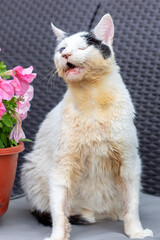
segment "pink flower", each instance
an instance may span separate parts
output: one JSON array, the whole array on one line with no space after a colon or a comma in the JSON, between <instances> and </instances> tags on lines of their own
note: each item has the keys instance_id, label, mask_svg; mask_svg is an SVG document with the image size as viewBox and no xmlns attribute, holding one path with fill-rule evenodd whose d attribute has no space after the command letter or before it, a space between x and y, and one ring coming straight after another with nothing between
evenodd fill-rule
<instances>
[{"instance_id":1,"label":"pink flower","mask_svg":"<svg viewBox=\"0 0 160 240\"><path fill-rule=\"evenodd\" d=\"M29 87L29 83L31 83L34 79L36 77L36 73L32 73L33 69L33 67L31 66L28 68L24 69L23 67L19 66L15 67L12 71L12 75L14 79L13 80L13 85L15 89L15 93L18 95L24 96L25 92L27 91Z\"/></svg>"},{"instance_id":2,"label":"pink flower","mask_svg":"<svg viewBox=\"0 0 160 240\"><path fill-rule=\"evenodd\" d=\"M12 130L10 135L9 139L14 139L18 144L20 139L24 139L25 137L25 135L21 127L21 125L20 127L17 123Z\"/></svg>"},{"instance_id":3,"label":"pink flower","mask_svg":"<svg viewBox=\"0 0 160 240\"><path fill-rule=\"evenodd\" d=\"M6 110L4 105L1 101L0 104L0 120L1 118L5 112Z\"/></svg>"},{"instance_id":4,"label":"pink flower","mask_svg":"<svg viewBox=\"0 0 160 240\"><path fill-rule=\"evenodd\" d=\"M14 90L12 84L11 86L11 81L3 80L0 76L0 101L2 101L2 99L9 100L13 97L14 93Z\"/></svg>"},{"instance_id":5,"label":"pink flower","mask_svg":"<svg viewBox=\"0 0 160 240\"><path fill-rule=\"evenodd\" d=\"M22 139L26 138L21 126L21 122L22 124L20 117L19 118L18 114L16 114L15 117L17 121L16 124L12 130L10 135L9 138L10 139L14 139L18 144L19 142L19 140Z\"/></svg>"},{"instance_id":6,"label":"pink flower","mask_svg":"<svg viewBox=\"0 0 160 240\"><path fill-rule=\"evenodd\" d=\"M17 108L16 110L19 115L22 121L23 120L27 117L27 112L28 112L30 108L30 105L29 101L31 101L33 97L34 90L32 86L30 85L29 84L29 88L24 95L23 100L25 101L18 101L17 104Z\"/></svg>"},{"instance_id":7,"label":"pink flower","mask_svg":"<svg viewBox=\"0 0 160 240\"><path fill-rule=\"evenodd\" d=\"M12 81L11 79L11 84L14 88L14 90L15 94L21 93L21 86L19 81L14 75L14 79ZM21 94L19 94L19 95L20 95Z\"/></svg>"}]
</instances>

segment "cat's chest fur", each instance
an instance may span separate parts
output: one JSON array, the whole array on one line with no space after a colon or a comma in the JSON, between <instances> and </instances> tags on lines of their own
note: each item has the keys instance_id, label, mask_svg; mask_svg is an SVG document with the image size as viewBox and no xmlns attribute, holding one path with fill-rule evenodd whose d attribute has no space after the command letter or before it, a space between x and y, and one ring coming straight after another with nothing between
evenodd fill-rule
<instances>
[{"instance_id":1,"label":"cat's chest fur","mask_svg":"<svg viewBox=\"0 0 160 240\"><path fill-rule=\"evenodd\" d=\"M130 125L130 120L133 116L133 109L130 97L123 83L119 79L118 87L115 82L116 89L111 87L107 81L107 83L92 87L89 86L84 89L75 89L66 93L64 100L64 104L62 114L63 123L62 124L62 131L63 135L62 138L66 144L63 144L71 149L78 154L84 161L89 154L90 158L95 157L110 158L113 154L119 157L120 153L119 149L119 143L124 137L124 129ZM116 80L113 78L112 82Z\"/></svg>"},{"instance_id":2,"label":"cat's chest fur","mask_svg":"<svg viewBox=\"0 0 160 240\"><path fill-rule=\"evenodd\" d=\"M117 197L117 188L115 184L120 182L120 178L119 180L120 169L122 162L118 147L115 143L111 133L112 129L112 122L114 119L114 113L108 114L109 109L103 109L103 113L101 109L93 109L93 111L82 113L78 110L73 106L66 108L63 114L65 129L65 139L67 139L73 149L78 155L83 166L83 171L82 178L77 189L78 191L73 202L73 206L79 204L85 208L91 209L98 212L104 212L106 209L106 203L111 205L113 195ZM112 208L108 205L108 209ZM96 197L98 193L99 198ZM87 197L87 203L86 200L86 195ZM100 206L101 201L101 208Z\"/></svg>"},{"instance_id":3,"label":"cat's chest fur","mask_svg":"<svg viewBox=\"0 0 160 240\"><path fill-rule=\"evenodd\" d=\"M64 138L66 142L68 138L68 144L70 145L70 149L73 149L73 152L76 152L78 156L81 160L85 166L85 169L89 172L88 177L102 176L108 172L112 173L113 167L115 172L119 172L119 168L122 163L119 149L114 137L113 131L115 126L114 120L116 119L116 114L110 109L104 108L103 111L99 108L89 109L88 112L83 113L76 109L73 104L71 106L65 109L63 113L64 121L64 129L65 131ZM114 175L114 172L113 173L110 175Z\"/></svg>"},{"instance_id":4,"label":"cat's chest fur","mask_svg":"<svg viewBox=\"0 0 160 240\"><path fill-rule=\"evenodd\" d=\"M65 113L65 129L67 126L66 134L69 138L73 145L77 147L77 150L81 148L81 153L83 156L84 152L86 156L87 152L92 150L92 154L93 153L97 155L101 155L106 154L104 148L102 151L102 147L103 149L105 144L106 147L109 141L110 137L110 129L109 124L110 126L109 120L103 118L103 116L100 116L101 113L97 111L92 112L87 114L82 114L78 111L72 108Z\"/></svg>"}]
</instances>

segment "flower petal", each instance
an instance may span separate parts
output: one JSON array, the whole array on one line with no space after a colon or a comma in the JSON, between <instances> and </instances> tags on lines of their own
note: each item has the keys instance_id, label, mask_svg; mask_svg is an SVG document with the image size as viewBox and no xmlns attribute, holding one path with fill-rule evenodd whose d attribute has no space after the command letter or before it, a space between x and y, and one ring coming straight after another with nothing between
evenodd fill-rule
<instances>
[{"instance_id":1,"label":"flower petal","mask_svg":"<svg viewBox=\"0 0 160 240\"><path fill-rule=\"evenodd\" d=\"M0 76L0 95L2 99L9 100L14 96L14 90L12 84L11 86L11 81L3 80Z\"/></svg>"},{"instance_id":2,"label":"flower petal","mask_svg":"<svg viewBox=\"0 0 160 240\"><path fill-rule=\"evenodd\" d=\"M29 83L31 83L37 75L36 73L32 73L33 69L33 67L31 66L28 68L24 69L20 66L16 66L18 67L15 67L12 71L13 78L17 78L19 82L21 87L21 91L20 95L23 96L24 96L25 92L27 91L29 87Z\"/></svg>"},{"instance_id":3,"label":"flower petal","mask_svg":"<svg viewBox=\"0 0 160 240\"><path fill-rule=\"evenodd\" d=\"M27 91L25 93L23 97L24 101L21 101L17 102L17 108L16 110L19 115L22 121L23 120L27 117L27 112L29 111L30 107L30 103L29 103L32 98L33 98L33 94L34 90L33 86L29 85L29 87Z\"/></svg>"},{"instance_id":4,"label":"flower petal","mask_svg":"<svg viewBox=\"0 0 160 240\"><path fill-rule=\"evenodd\" d=\"M33 66L31 66L27 68L22 70L22 74L24 75L27 74L31 74L33 70Z\"/></svg>"},{"instance_id":5,"label":"flower petal","mask_svg":"<svg viewBox=\"0 0 160 240\"><path fill-rule=\"evenodd\" d=\"M0 103L0 119L6 111L4 104L1 102Z\"/></svg>"},{"instance_id":6,"label":"flower petal","mask_svg":"<svg viewBox=\"0 0 160 240\"><path fill-rule=\"evenodd\" d=\"M14 75L14 79L12 81L11 79L11 84L14 88L14 91L16 95L20 95L21 93L21 86L19 81Z\"/></svg>"},{"instance_id":7,"label":"flower petal","mask_svg":"<svg viewBox=\"0 0 160 240\"><path fill-rule=\"evenodd\" d=\"M10 135L9 138L10 139L14 139L18 144L20 139L24 139L25 137L25 135L22 129L20 124L16 123L16 124L12 130Z\"/></svg>"}]
</instances>

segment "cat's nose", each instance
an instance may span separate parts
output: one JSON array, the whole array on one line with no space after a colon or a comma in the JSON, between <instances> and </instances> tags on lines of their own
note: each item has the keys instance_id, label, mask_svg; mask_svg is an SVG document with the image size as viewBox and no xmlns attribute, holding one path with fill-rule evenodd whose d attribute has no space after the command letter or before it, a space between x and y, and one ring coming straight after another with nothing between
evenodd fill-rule
<instances>
[{"instance_id":1,"label":"cat's nose","mask_svg":"<svg viewBox=\"0 0 160 240\"><path fill-rule=\"evenodd\" d=\"M66 58L67 60L70 55L71 57L71 53L62 53L62 57Z\"/></svg>"}]
</instances>

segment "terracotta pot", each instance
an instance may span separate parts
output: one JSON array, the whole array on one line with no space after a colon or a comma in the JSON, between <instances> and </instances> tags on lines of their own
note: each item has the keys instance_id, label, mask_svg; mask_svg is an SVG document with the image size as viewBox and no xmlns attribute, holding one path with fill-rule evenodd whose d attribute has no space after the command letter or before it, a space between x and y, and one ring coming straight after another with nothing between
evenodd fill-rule
<instances>
[{"instance_id":1,"label":"terracotta pot","mask_svg":"<svg viewBox=\"0 0 160 240\"><path fill-rule=\"evenodd\" d=\"M22 142L20 142L18 146L7 148L0 149L0 216L1 216L7 211L9 203L9 201L13 185L15 177L17 165L18 155L18 153L23 151L24 149L24 143Z\"/></svg>"}]
</instances>

